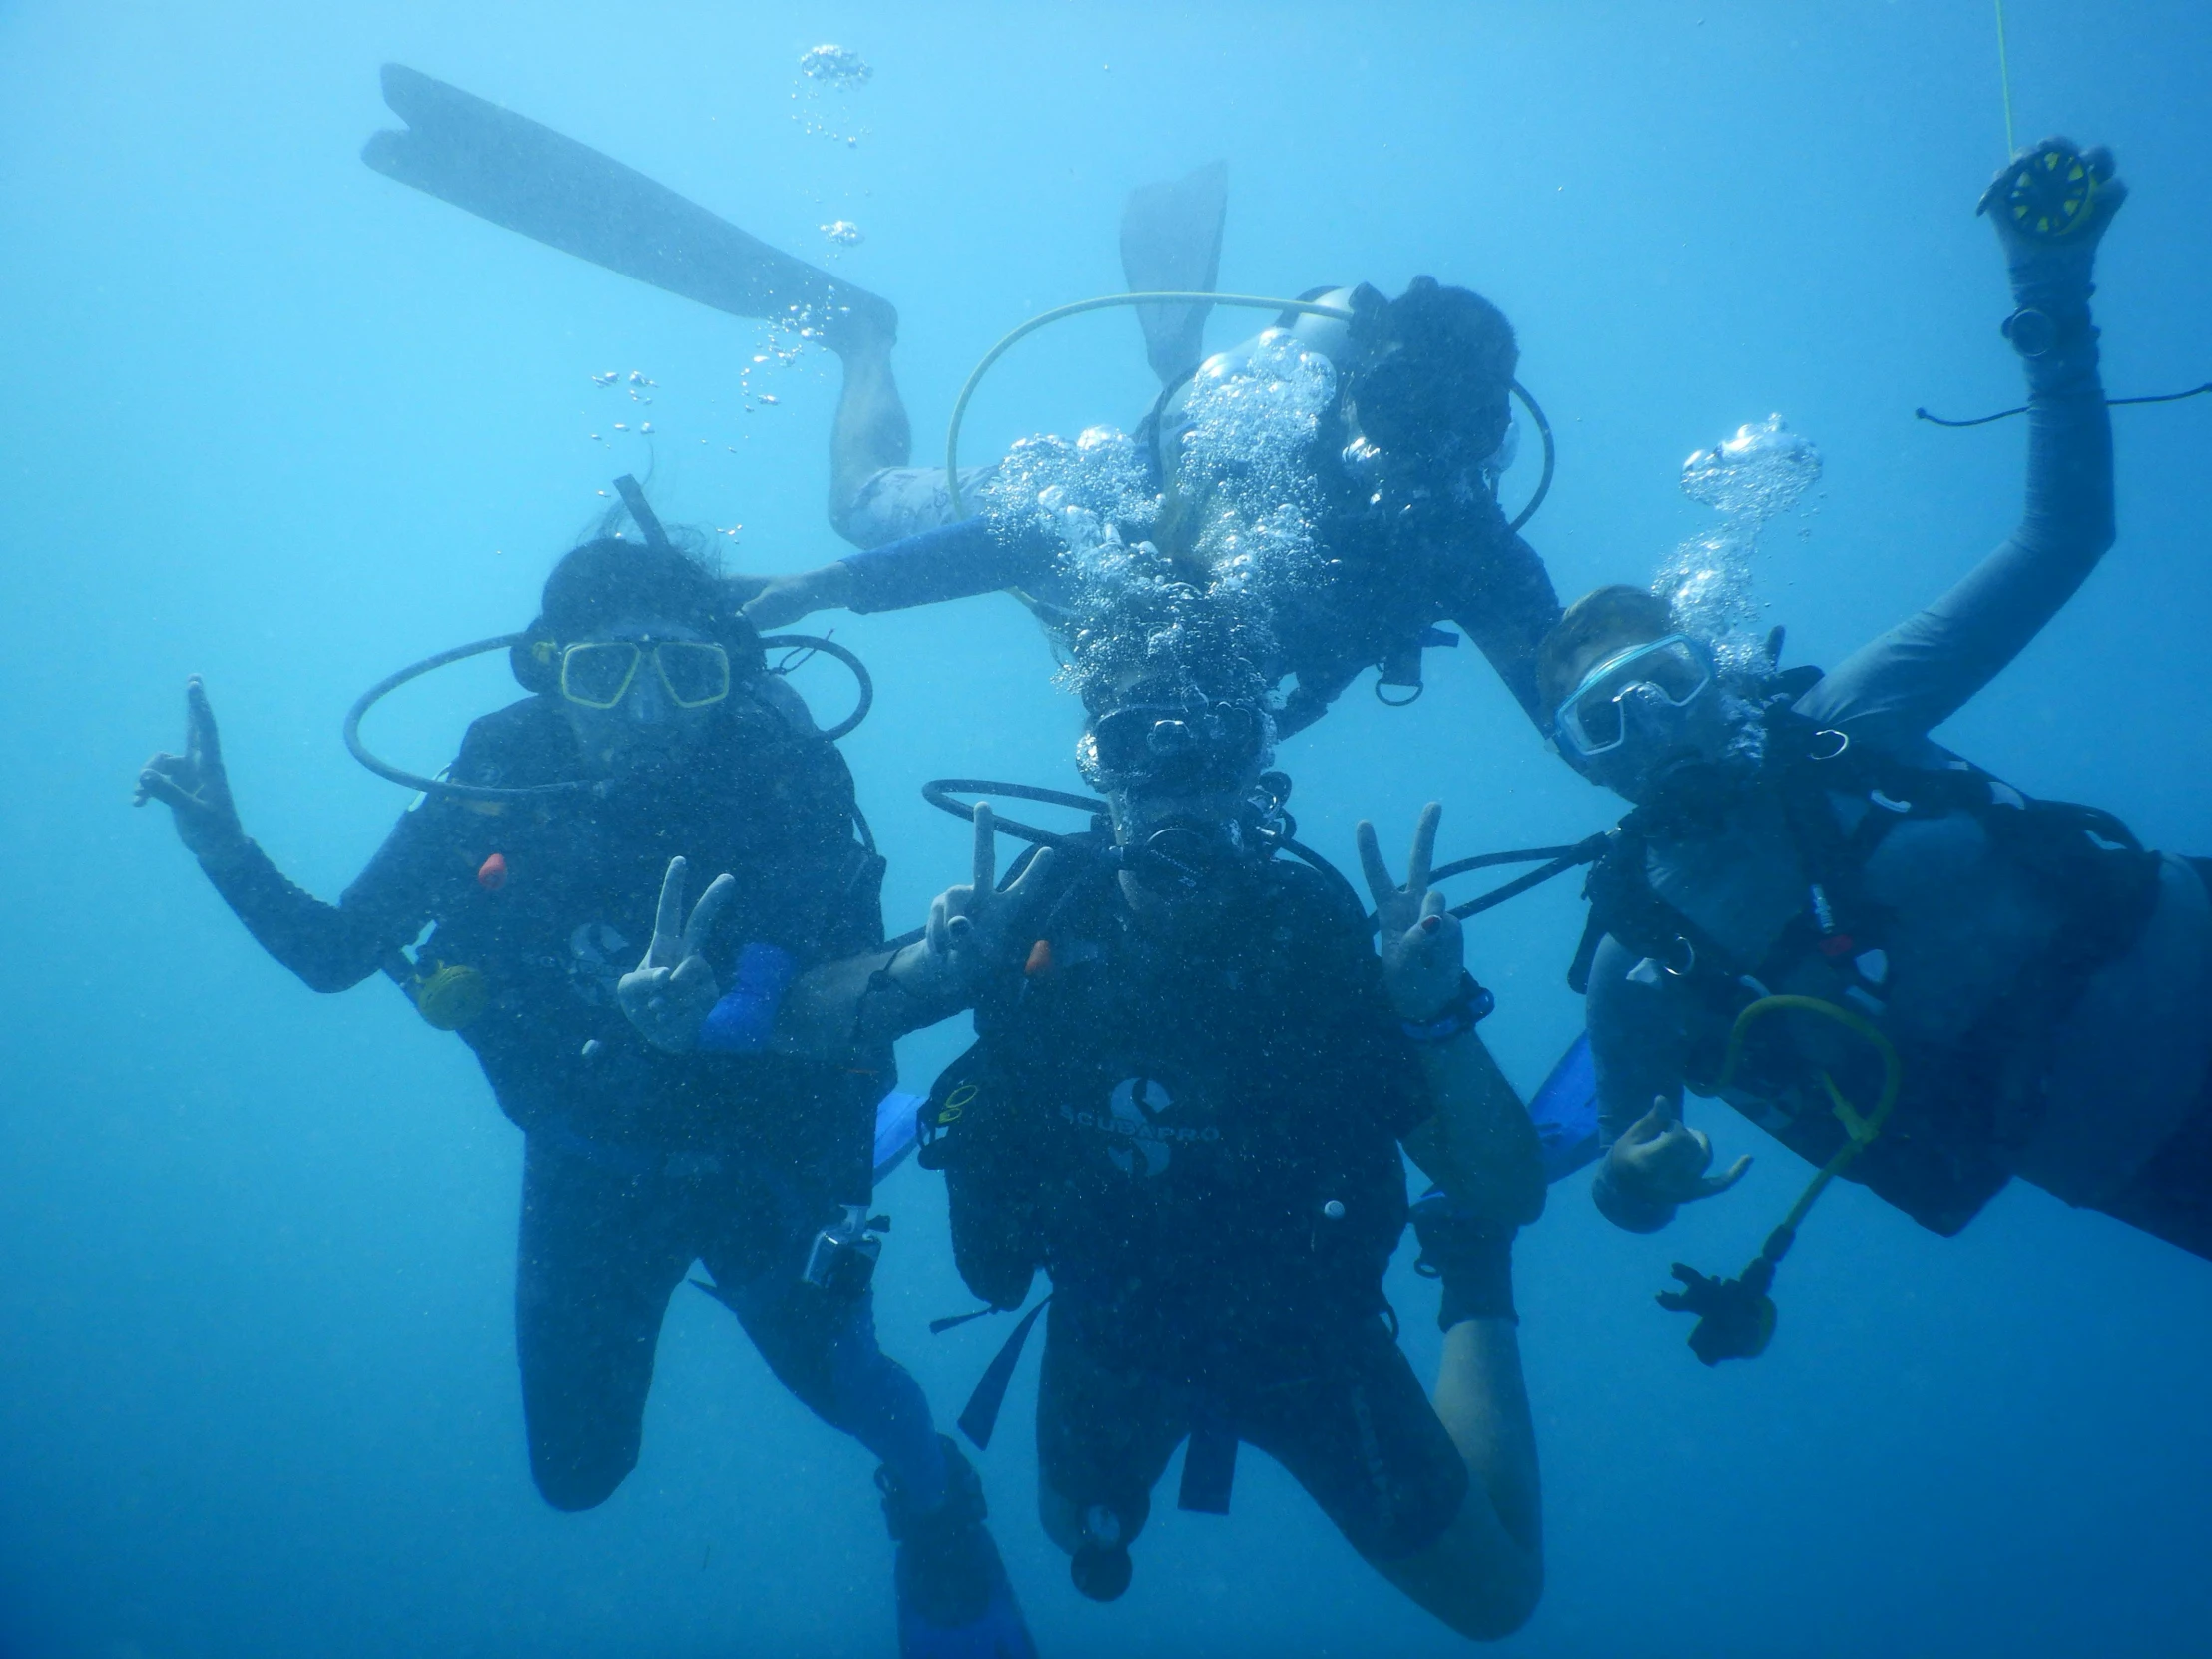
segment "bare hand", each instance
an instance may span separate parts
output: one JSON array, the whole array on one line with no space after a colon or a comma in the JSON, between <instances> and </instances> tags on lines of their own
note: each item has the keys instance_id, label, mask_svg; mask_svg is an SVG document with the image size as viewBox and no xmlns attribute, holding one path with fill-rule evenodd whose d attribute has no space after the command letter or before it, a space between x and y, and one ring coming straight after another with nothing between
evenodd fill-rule
<instances>
[{"instance_id":1,"label":"bare hand","mask_svg":"<svg viewBox=\"0 0 2212 1659\"><path fill-rule=\"evenodd\" d=\"M686 858L673 857L665 874L652 939L640 966L617 981L617 999L628 1019L647 1041L664 1052L683 1053L695 1048L699 1027L721 996L718 981L702 950L720 913L738 887L732 875L720 874L702 895L686 923L681 922L688 871Z\"/></svg>"},{"instance_id":2,"label":"bare hand","mask_svg":"<svg viewBox=\"0 0 2212 1659\"><path fill-rule=\"evenodd\" d=\"M1449 914L1443 894L1428 887L1434 845L1441 815L1440 805L1431 802L1423 809L1412 838L1405 886L1397 886L1381 854L1374 826L1366 820L1357 825L1356 839L1365 875L1376 904L1383 978L1393 1006L1400 1018L1417 1023L1434 1019L1457 994L1463 971L1463 933L1459 920Z\"/></svg>"},{"instance_id":3,"label":"bare hand","mask_svg":"<svg viewBox=\"0 0 2212 1659\"><path fill-rule=\"evenodd\" d=\"M795 623L820 610L843 607L849 601L851 590L851 570L839 560L810 572L770 577L744 608L744 614L757 630L765 632Z\"/></svg>"},{"instance_id":4,"label":"bare hand","mask_svg":"<svg viewBox=\"0 0 2212 1659\"><path fill-rule=\"evenodd\" d=\"M244 846L246 838L227 779L216 722L202 680L196 675L187 681L187 751L182 757L164 752L153 755L139 774L133 805L142 807L151 799L170 807L180 838L189 849L203 859L220 858Z\"/></svg>"},{"instance_id":5,"label":"bare hand","mask_svg":"<svg viewBox=\"0 0 2212 1659\"><path fill-rule=\"evenodd\" d=\"M922 940L897 953L887 968L892 983L924 1006L969 1001L985 968L1002 950L1009 935L1027 923L1040 893L1049 890L1049 872L1058 852L1045 846L1007 889L997 891L995 815L987 802L975 807L970 884L950 886L933 901Z\"/></svg>"},{"instance_id":6,"label":"bare hand","mask_svg":"<svg viewBox=\"0 0 2212 1659\"><path fill-rule=\"evenodd\" d=\"M1714 1156L1709 1137L1683 1123L1678 1102L1659 1095L1651 1111L1622 1134L1607 1155L1604 1179L1622 1194L1653 1205L1677 1205L1715 1196L1735 1185L1752 1165L1750 1156L1741 1157L1721 1176L1706 1175Z\"/></svg>"}]
</instances>

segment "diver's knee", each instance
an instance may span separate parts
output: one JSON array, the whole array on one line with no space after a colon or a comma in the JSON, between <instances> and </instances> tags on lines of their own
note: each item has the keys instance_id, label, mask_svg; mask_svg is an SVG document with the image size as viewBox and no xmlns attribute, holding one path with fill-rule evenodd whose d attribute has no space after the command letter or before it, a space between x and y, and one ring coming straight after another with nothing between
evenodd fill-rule
<instances>
[{"instance_id":1,"label":"diver's knee","mask_svg":"<svg viewBox=\"0 0 2212 1659\"><path fill-rule=\"evenodd\" d=\"M1505 1570L1485 1575L1485 1583L1443 1606L1430 1608L1456 1634L1473 1641L1500 1641L1516 1633L1528 1623L1540 1603L1544 1586L1541 1562L1523 1561Z\"/></svg>"},{"instance_id":2,"label":"diver's knee","mask_svg":"<svg viewBox=\"0 0 2212 1659\"><path fill-rule=\"evenodd\" d=\"M587 1457L561 1456L532 1447L532 1477L543 1499L556 1510L572 1513L594 1509L609 1498L636 1465L635 1449Z\"/></svg>"}]
</instances>

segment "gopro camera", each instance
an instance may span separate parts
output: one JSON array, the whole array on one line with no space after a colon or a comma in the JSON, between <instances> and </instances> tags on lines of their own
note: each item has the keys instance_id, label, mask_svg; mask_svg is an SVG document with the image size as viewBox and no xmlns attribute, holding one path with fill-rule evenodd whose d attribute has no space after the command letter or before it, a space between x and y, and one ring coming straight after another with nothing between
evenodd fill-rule
<instances>
[{"instance_id":1,"label":"gopro camera","mask_svg":"<svg viewBox=\"0 0 2212 1659\"><path fill-rule=\"evenodd\" d=\"M846 1204L841 1219L821 1231L814 1241L802 1277L809 1284L837 1297L856 1297L867 1289L880 1254L881 1240L878 1234L890 1227L888 1216L869 1216L865 1205Z\"/></svg>"}]
</instances>

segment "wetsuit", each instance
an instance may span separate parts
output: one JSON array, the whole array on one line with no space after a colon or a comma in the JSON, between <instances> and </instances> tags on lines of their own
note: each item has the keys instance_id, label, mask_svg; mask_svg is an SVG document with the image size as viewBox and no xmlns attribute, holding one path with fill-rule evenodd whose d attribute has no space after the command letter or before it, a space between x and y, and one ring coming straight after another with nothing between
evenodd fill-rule
<instances>
[{"instance_id":1,"label":"wetsuit","mask_svg":"<svg viewBox=\"0 0 2212 1659\"><path fill-rule=\"evenodd\" d=\"M1064 1514L1112 1513L1123 1544L1144 1524L1151 1490L1179 1442L1250 1440L1288 1467L1364 1555L1387 1561L1418 1553L1448 1526L1467 1490L1465 1468L1393 1339L1381 1280L1408 1213L1397 1140L1430 1110L1418 1065L1389 1007L1361 917L1306 869L1274 865L1200 940L1159 943L1138 929L1111 873L1092 865L1051 907L1037 943L1023 936L989 972L975 1012L979 1042L937 1082L935 1110L955 1116L933 1161L947 1168L956 1258L972 1289L1000 1307L1020 1304L1039 1265L1054 1284L1037 1414L1042 1482Z\"/></svg>"},{"instance_id":2,"label":"wetsuit","mask_svg":"<svg viewBox=\"0 0 2212 1659\"><path fill-rule=\"evenodd\" d=\"M257 846L210 874L262 945L316 991L340 991L381 968L413 977L399 949L435 923L416 953L422 974L438 963L482 974L489 1004L458 1033L476 1053L502 1108L527 1134L517 1288L517 1335L533 1477L549 1503L572 1510L603 1502L634 1464L658 1332L670 1294L701 1258L778 1376L814 1410L896 1466L936 1464L927 1407L912 1380L877 1349L867 1298L833 1300L799 1277L814 1233L869 1192L873 1103L891 1083L887 1053L871 1075L759 1052L662 1053L639 1038L615 1001L615 980L644 953L667 860L680 852L707 876L730 870L740 882L710 952L729 982L745 949L782 951L800 968L879 943L881 862L855 838L852 781L833 745L738 687L712 748L665 790L486 804L433 795L408 813L334 908L291 885ZM475 722L452 769L457 782L515 787L576 777L576 750L558 700L534 697ZM478 874L499 853L505 880Z\"/></svg>"},{"instance_id":3,"label":"wetsuit","mask_svg":"<svg viewBox=\"0 0 2212 1659\"><path fill-rule=\"evenodd\" d=\"M1795 951L1784 976L1758 975L1765 991L1806 993L1872 1012L1905 1063L1898 1114L1850 1172L1938 1232L1953 1233L2013 1175L2207 1256L2212 1249L2212 907L2201 872L2180 858L2141 855L2107 901L2082 887L2093 866L2056 879L2015 855L2013 827L2029 823L2031 803L2001 783L1983 782L1971 810L1928 811L1959 789L1964 766L1928 737L2023 648L2081 585L2114 539L2110 432L2084 293L2049 307L2067 319L2048 353L2028 360L2029 464L2025 513L2011 536L1938 601L1861 649L1795 699L1793 714L1842 771L1883 768L1883 785L1818 793L1811 814L1765 774L1711 804L1704 823L1643 835L1647 888L1736 965L1772 960L1792 929L1806 930L1812 841L1873 844L1855 878L1861 913L1879 918L1881 945ZM1711 1086L1735 1002L1613 936L1594 957L1588 1011L1606 1145L1689 1078ZM1787 1139L1810 1129L1840 1145L1816 1072L1859 1064L1858 1101L1872 1100L1866 1045L1832 1031L1813 1035L1795 1074L1727 1091L1731 1104ZM1624 1226L1649 1231L1672 1217L1599 1180L1599 1206Z\"/></svg>"},{"instance_id":4,"label":"wetsuit","mask_svg":"<svg viewBox=\"0 0 2212 1659\"><path fill-rule=\"evenodd\" d=\"M1387 491L1346 465L1343 421L1324 419L1306 463L1323 499L1316 540L1329 567L1311 596L1274 616L1279 652L1272 674L1297 679L1276 724L1285 735L1314 722L1364 668L1382 666L1392 684L1417 686L1419 649L1439 642L1432 625L1452 621L1482 650L1530 717L1542 721L1534 669L1536 647L1561 615L1555 591L1537 554L1510 528L1488 483L1471 478ZM852 573L851 610L862 613L900 609L1011 588L1048 600L1056 593L1059 546L1047 530L1032 525L1004 533L983 517L953 522L942 469L897 468L880 471L863 484L844 529L864 550L843 560ZM1172 481L1188 419L1180 397L1137 434L1159 484ZM962 497L973 511L990 479L991 468L962 469ZM1221 356L1234 359L1249 343Z\"/></svg>"}]
</instances>

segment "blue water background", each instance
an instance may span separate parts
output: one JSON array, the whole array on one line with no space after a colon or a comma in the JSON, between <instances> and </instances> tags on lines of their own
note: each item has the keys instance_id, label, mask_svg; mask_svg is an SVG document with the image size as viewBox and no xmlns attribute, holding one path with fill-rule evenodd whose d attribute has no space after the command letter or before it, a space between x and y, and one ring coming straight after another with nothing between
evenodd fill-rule
<instances>
[{"instance_id":1,"label":"blue water background","mask_svg":"<svg viewBox=\"0 0 2212 1659\"><path fill-rule=\"evenodd\" d=\"M534 1496L524 1460L509 1307L520 1148L466 1053L380 983L317 999L260 954L129 785L148 751L178 744L184 675L207 675L248 825L294 878L334 896L405 802L343 756L336 725L351 696L399 662L525 622L544 572L629 469L672 519L730 527L744 568L800 569L839 551L823 520L831 365L762 379L782 401L745 416L731 387L756 331L489 227L362 168L382 60L401 60L542 119L809 258L840 216L866 234L834 267L901 306L898 371L929 458L961 375L1002 330L1045 306L1120 286L1114 225L1128 188L1226 155L1232 192L1222 286L1264 292L1432 272L1504 304L1559 433L1559 485L1530 532L1564 592L1642 577L1701 517L1674 488L1683 455L1777 409L1827 454L1817 512L1775 526L1760 580L1797 660L1830 662L1966 569L2012 522L2022 466L2019 423L1949 434L1911 419L2015 402L2000 267L1971 202L2003 151L1990 6L1794 0L1372 6L96 3L19 0L0 9L0 314L5 320L0 686L0 1650L13 1659L888 1653L889 1558L863 1455L786 1397L721 1309L681 1292L665 1329L641 1467L601 1511L558 1516ZM2212 1267L2020 1186L1946 1242L1847 1187L1828 1199L1783 1274L1781 1335L1759 1363L1708 1373L1649 1299L1677 1257L1732 1272L1805 1174L1747 1124L1705 1108L1722 1153L1758 1155L1744 1188L1647 1240L1605 1226L1576 1176L1519 1248L1523 1340L1546 1475L1549 1593L1511 1652L1550 1655L2182 1654L2207 1641ZM2121 544L2079 599L1945 736L2031 792L2104 804L2159 845L2212 851L2205 656L2210 405L2119 411ZM1123 1603L1083 1603L1034 1520L1030 1366L984 1469L1006 1553L1047 1654L1448 1654L1462 1646L1373 1576L1280 1470L1248 1452L1230 1520L1157 1511ZM2019 124L2114 144L2135 190L2099 269L2108 383L2123 394L2211 378L2212 11L2179 1L2104 9L2012 0ZM894 927L965 869L963 830L916 798L927 776L979 772L1069 787L1077 713L1019 607L992 599L836 625L876 671L878 713L846 746L890 864ZM1610 809L1541 750L1478 656L1431 653L1429 695L1397 713L1356 690L1285 753L1309 839L1341 859L1368 814L1393 847L1434 796L1451 852L1579 836ZM977 400L967 450L1140 414L1153 390L1131 319L1110 312L1025 343ZM923 1322L970 1304L951 1273L935 1179L909 1165L882 1194L898 1221L879 1282L882 1331L948 1419L998 1336L989 1321L932 1340ZM1566 882L1474 928L1473 963L1500 994L1492 1044L1523 1088L1540 1079L1580 1017L1560 978L1580 917ZM391 753L436 765L471 716L515 695L488 665L406 692L379 720ZM795 121L798 54L830 40L873 63L850 147ZM636 409L586 376L636 367L658 381L651 440L609 432ZM1392 1281L1417 1365L1433 1367L1432 1292L1399 1265ZM905 1046L912 1087L960 1040L949 1027Z\"/></svg>"}]
</instances>

